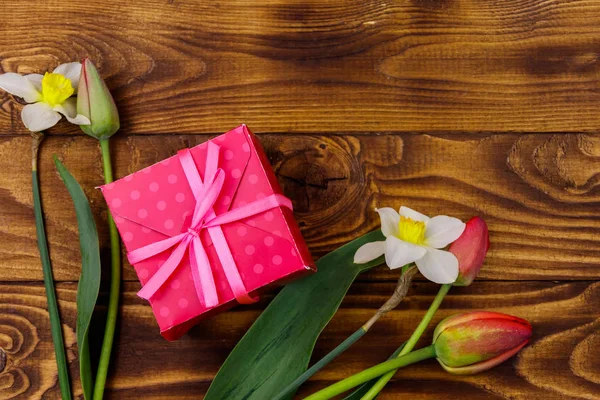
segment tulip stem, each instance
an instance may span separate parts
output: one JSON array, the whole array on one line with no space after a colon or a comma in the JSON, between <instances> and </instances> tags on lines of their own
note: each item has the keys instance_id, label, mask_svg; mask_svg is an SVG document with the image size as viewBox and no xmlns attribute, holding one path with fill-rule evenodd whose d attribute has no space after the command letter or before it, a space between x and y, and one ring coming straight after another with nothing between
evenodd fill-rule
<instances>
[{"instance_id":1,"label":"tulip stem","mask_svg":"<svg viewBox=\"0 0 600 400\"><path fill-rule=\"evenodd\" d=\"M109 211L108 214L108 219L111 249L111 281L106 325L95 383L93 397L94 400L102 400L103 396L114 339L117 318L120 289L121 269L121 258L120 245L118 233L115 223ZM109 139L99 139L103 161L105 183L112 183L113 177L109 145Z\"/></svg>"},{"instance_id":2,"label":"tulip stem","mask_svg":"<svg viewBox=\"0 0 600 400\"><path fill-rule=\"evenodd\" d=\"M398 356L399 358L410 352L414 347L427 328L449 290L452 286L452 284L443 284L440 288L430 307L413 333L400 352ZM392 370L381 377L365 395L360 400L373 400L394 375L397 370Z\"/></svg>"},{"instance_id":3,"label":"tulip stem","mask_svg":"<svg viewBox=\"0 0 600 400\"><path fill-rule=\"evenodd\" d=\"M34 210L38 248L42 265L43 276L48 306L48 311L50 319L51 334L53 342L58 372L58 379L62 400L69 400L72 398L67 361L65 352L62 328L58 306L49 253L41 202L38 172L37 173L39 147L44 137L43 132L32 132L32 185Z\"/></svg>"},{"instance_id":4,"label":"tulip stem","mask_svg":"<svg viewBox=\"0 0 600 400\"><path fill-rule=\"evenodd\" d=\"M384 362L353 375L305 398L305 400L325 400L329 399L388 372L424 360L435 357L435 351L433 345L424 348Z\"/></svg>"}]
</instances>

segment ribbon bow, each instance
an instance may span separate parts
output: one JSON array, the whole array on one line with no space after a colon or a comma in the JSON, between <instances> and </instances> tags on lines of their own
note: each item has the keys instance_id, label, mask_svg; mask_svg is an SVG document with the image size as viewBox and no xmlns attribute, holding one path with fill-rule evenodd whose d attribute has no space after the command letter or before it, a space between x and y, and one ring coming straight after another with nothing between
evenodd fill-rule
<instances>
[{"instance_id":1,"label":"ribbon bow","mask_svg":"<svg viewBox=\"0 0 600 400\"><path fill-rule=\"evenodd\" d=\"M149 300L166 282L180 264L188 250L194 284L199 299L208 309L217 306L219 301L210 263L199 234L203 229L207 229L225 273L226 279L239 303L248 304L259 300L250 296L244 285L220 225L248 218L274 208L285 207L292 209L291 201L282 195L274 194L216 216L213 207L223 187L226 174L218 166L220 146L209 141L206 162L204 183L201 178L189 149L178 151L178 157L195 198L196 204L190 225L180 234L135 250L128 253L128 259L132 265L175 247L168 259L148 281L138 293L139 297Z\"/></svg>"}]
</instances>

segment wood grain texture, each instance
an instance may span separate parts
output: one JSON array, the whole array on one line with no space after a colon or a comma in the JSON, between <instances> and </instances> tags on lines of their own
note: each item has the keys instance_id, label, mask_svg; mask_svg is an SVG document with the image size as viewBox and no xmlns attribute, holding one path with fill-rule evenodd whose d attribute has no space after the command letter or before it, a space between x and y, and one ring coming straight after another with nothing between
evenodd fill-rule
<instances>
[{"instance_id":1,"label":"wood grain texture","mask_svg":"<svg viewBox=\"0 0 600 400\"><path fill-rule=\"evenodd\" d=\"M435 319L434 323L449 315L478 308L483 303L488 309L517 315L530 320L534 327L533 341L519 356L484 374L466 377L457 377L445 373L435 361L428 361L401 372L385 391L384 399L397 399L402 395L427 399L594 399L600 389L599 372L595 361L599 347L600 282L478 282L470 287L453 289ZM256 305L240 307L201 323L179 341L170 343L161 338L149 307L134 295L140 285L128 282L124 289L120 332L107 399L126 399L199 398L206 391L211 380L226 356L270 299L265 297ZM0 285L0 338L6 361L0 376L0 398L59 398L43 286L36 284ZM306 394L385 359L412 330L433 298L437 286L426 283L415 283L401 306L383 319L353 348L317 375L300 393ZM350 334L359 324L369 318L393 290L394 283L356 283L317 344L314 357L320 357ZM76 393L80 395L73 330L75 319L75 284L59 284L59 294ZM420 344L426 345L433 331L433 324ZM557 318L557 308L564 314L565 318Z\"/></svg>"},{"instance_id":2,"label":"wood grain texture","mask_svg":"<svg viewBox=\"0 0 600 400\"><path fill-rule=\"evenodd\" d=\"M96 0L29 1L3 0L0 22L0 72L45 72L64 62L91 56L117 100L123 127L112 143L116 176L124 176L244 122L259 135L286 195L293 200L296 218L315 257L379 226L373 207L407 205L429 214L446 213L464 219L476 214L485 218L490 227L492 248L476 285L452 290L435 321L453 313L483 308L517 315L533 322L534 342L512 360L484 374L465 378L448 375L432 360L401 372L380 398L561 400L600 398L600 318L600 135L600 41L600 2L591 0L508 0L504 1L448 0L264 0L197 1L191 0L100 1ZM11 95L0 94L0 399L59 399L57 377L35 237L30 189L30 140L20 120L21 103ZM196 399L202 396L226 356L271 298L267 295L257 304L232 310L200 324L181 340L170 344L161 338L149 307L134 294L140 288L132 269L126 264L121 324L108 390L108 399ZM104 255L108 256L105 203L95 187L104 181L97 142L63 122L51 129L41 152L42 191L55 278L60 281L59 293L75 394L80 398L75 337L75 285L80 269L74 209L50 159L56 153L83 185L97 219ZM401 307L382 320L365 338L306 385L301 396L385 359L410 333L435 294L435 285L418 281ZM370 317L391 292L397 274L382 267L361 276L317 344L315 359L325 354ZM95 332L102 331L102 315L98 315Z\"/></svg>"},{"instance_id":3,"label":"wood grain texture","mask_svg":"<svg viewBox=\"0 0 600 400\"><path fill-rule=\"evenodd\" d=\"M500 134L470 139L466 137L415 135L333 136L260 135L261 140L286 194L293 200L297 219L313 254L319 256L360 235L377 228L380 223L374 207L407 205L429 214L446 213L465 219L477 214L485 218L491 229L492 249L480 278L485 279L516 280L523 279L596 279L600 274L600 193L597 188L600 177L600 138L593 135L554 135ZM57 154L83 186L97 216L103 248L107 252L106 207L100 192L92 188L102 183L102 167L96 140L83 136L71 137L49 137L42 147L41 178L43 199L55 278L62 281L77 281L80 267L75 215L67 193L52 165L51 154ZM25 137L0 138L0 221L0 266L4 280L39 281L41 276L35 240L28 168L30 139ZM183 136L119 136L113 142L116 176L123 176L176 153L178 149L200 143L209 137L201 135ZM364 279L395 279L388 274L370 273ZM132 268L125 267L125 279L135 280Z\"/></svg>"},{"instance_id":4,"label":"wood grain texture","mask_svg":"<svg viewBox=\"0 0 600 400\"><path fill-rule=\"evenodd\" d=\"M354 132L377 131L470 132L495 131L560 132L598 131L600 124L600 2L585 0L434 1L428 0L323 1L245 0L203 3L195 0L99 1L24 2L17 0L4 0L0 36L0 71L43 72L62 63L90 56L99 66L117 100L123 119L123 133L217 133L244 121L260 132ZM0 134L27 133L19 120L19 106L9 95L0 95ZM62 124L52 132L77 132L77 128Z\"/></svg>"}]
</instances>

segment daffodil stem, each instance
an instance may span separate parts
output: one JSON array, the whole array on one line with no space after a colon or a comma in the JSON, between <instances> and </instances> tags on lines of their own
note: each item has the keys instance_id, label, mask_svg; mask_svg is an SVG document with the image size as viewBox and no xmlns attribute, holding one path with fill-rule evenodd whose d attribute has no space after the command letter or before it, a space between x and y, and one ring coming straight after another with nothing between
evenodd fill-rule
<instances>
[{"instance_id":1,"label":"daffodil stem","mask_svg":"<svg viewBox=\"0 0 600 400\"><path fill-rule=\"evenodd\" d=\"M417 271L416 266L407 265L402 268L402 272L400 276L393 294L376 313L363 327L367 332L374 323L384 315L396 308L405 297L412 283L412 280Z\"/></svg>"},{"instance_id":2,"label":"daffodil stem","mask_svg":"<svg viewBox=\"0 0 600 400\"><path fill-rule=\"evenodd\" d=\"M387 361L367 369L325 388L305 398L305 400L325 400L329 399L377 377L382 375L391 370L396 370L402 367L424 360L435 357L435 351L432 345L424 348Z\"/></svg>"},{"instance_id":3,"label":"daffodil stem","mask_svg":"<svg viewBox=\"0 0 600 400\"><path fill-rule=\"evenodd\" d=\"M449 290L452 286L452 284L443 284L440 288L430 307L413 333L400 352L398 357L402 357L411 351L414 347L427 328ZM397 370L393 370L380 377L380 379L373 386L360 400L373 400L394 375Z\"/></svg>"},{"instance_id":4,"label":"daffodil stem","mask_svg":"<svg viewBox=\"0 0 600 400\"><path fill-rule=\"evenodd\" d=\"M288 397L299 387L306 381L322 368L346 350L368 332L362 326L333 350L307 370L275 397L273 400L280 400Z\"/></svg>"},{"instance_id":5,"label":"daffodil stem","mask_svg":"<svg viewBox=\"0 0 600 400\"><path fill-rule=\"evenodd\" d=\"M405 296L411 284L416 271L416 267L407 266L403 268L396 287L393 294L386 302L364 325L346 339L339 345L311 367L280 392L273 400L280 400L286 398L311 377L326 365L338 356L345 351L367 333L374 323L384 315L398 306L398 305Z\"/></svg>"},{"instance_id":6,"label":"daffodil stem","mask_svg":"<svg viewBox=\"0 0 600 400\"><path fill-rule=\"evenodd\" d=\"M107 315L107 319L102 347L99 362L95 383L93 396L93 400L102 400L107 377L110 359L113 345L117 319L120 291L121 269L121 258L120 245L118 233L115 223L109 211L108 213L108 219L111 249L111 278L109 299ZM105 183L111 183L113 179L109 145L109 139L100 139L100 143L103 162Z\"/></svg>"},{"instance_id":7,"label":"daffodil stem","mask_svg":"<svg viewBox=\"0 0 600 400\"><path fill-rule=\"evenodd\" d=\"M39 186L38 168L38 153L39 147L44 137L43 132L32 132L32 185L34 210L38 248L42 265L43 277L47 300L51 331L58 371L58 379L62 400L68 400L72 399L68 368L64 344L62 326L58 306L49 253L41 202L41 198Z\"/></svg>"}]
</instances>

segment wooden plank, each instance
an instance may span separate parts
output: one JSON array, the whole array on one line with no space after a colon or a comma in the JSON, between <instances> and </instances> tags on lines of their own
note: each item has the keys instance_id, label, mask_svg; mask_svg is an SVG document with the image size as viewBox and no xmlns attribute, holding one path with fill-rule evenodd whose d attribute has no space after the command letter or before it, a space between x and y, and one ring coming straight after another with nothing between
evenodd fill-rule
<instances>
[{"instance_id":1,"label":"wooden plank","mask_svg":"<svg viewBox=\"0 0 600 400\"><path fill-rule=\"evenodd\" d=\"M23 2L18 0L5 0L0 28L0 71L43 72L59 64L89 56L98 64L116 98L122 114L124 133L217 133L244 121L261 132L321 133L379 131L470 132L495 131L558 132L597 131L600 124L599 102L600 98L600 3L592 1L510 0L499 3L470 0L433 2L408 0L356 2L348 0L266 1L239 0L215 3L188 0L102 1ZM7 95L0 96L0 134L27 133L18 117L20 106ZM51 132L77 132L77 128L63 124Z\"/></svg>"},{"instance_id":2,"label":"wooden plank","mask_svg":"<svg viewBox=\"0 0 600 400\"><path fill-rule=\"evenodd\" d=\"M392 399L417 394L424 399L451 399L462 398L485 399L594 399L600 389L596 359L600 343L597 333L600 308L600 282L479 282L467 288L453 288L433 322L455 313L484 308L520 316L529 320L534 328L533 341L519 356L492 370L476 376L458 377L447 374L432 360L404 370L388 387L383 398ZM161 338L149 307L135 295L139 284L127 283L124 289L119 335L108 386L108 399L127 399L198 398L203 394L226 356L270 300L267 296L257 304L238 308L201 323L179 341L170 343ZM58 388L43 287L41 283L0 285L0 348L6 359L1 368L0 397L5 398L19 394L18 398L58 398ZM437 285L416 282L402 305L379 322L369 334L307 384L301 393L306 394L383 360L411 333L436 293ZM394 283L370 283L354 284L340 310L317 343L315 358L324 355L370 317L392 291ZM74 328L75 317L75 284L59 284L59 295L75 391L79 394ZM433 324L420 343L424 346L431 339ZM102 331L100 325L91 332Z\"/></svg>"},{"instance_id":3,"label":"wooden plank","mask_svg":"<svg viewBox=\"0 0 600 400\"><path fill-rule=\"evenodd\" d=\"M407 205L429 214L444 213L466 219L473 215L480 215L488 221L491 231L492 248L480 278L505 280L542 279L597 279L600 274L600 195L597 189L600 170L600 137L591 135L548 135L508 134L490 135L473 140L467 137L415 135L352 136L260 135L261 140L287 196L293 200L297 219L313 254L319 256L360 235L377 228L379 223L374 207ZM41 176L43 200L56 280L77 281L80 268L75 215L67 193L54 169L50 155L57 154L80 182L91 200L99 228L103 250L107 252L106 210L104 200L94 187L102 183L102 168L96 141L87 137L50 137L42 146ZM0 246L0 267L5 281L42 280L36 246L30 190L30 139L25 137L0 138ZM119 136L112 142L117 176L123 176L176 153L178 149L200 143L209 137L201 135L183 136ZM395 279L383 270L363 279ZM135 280L132 268L126 267L125 279Z\"/></svg>"}]
</instances>

